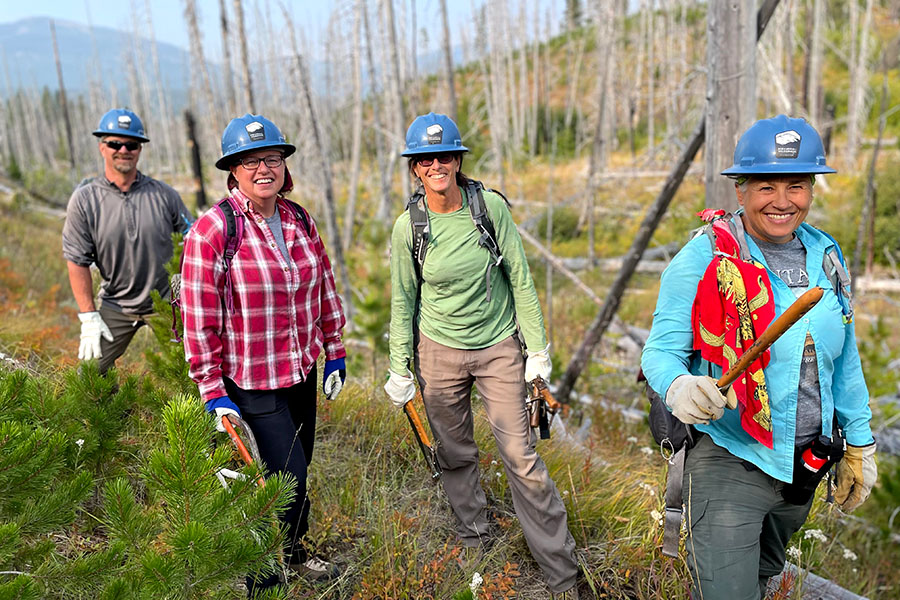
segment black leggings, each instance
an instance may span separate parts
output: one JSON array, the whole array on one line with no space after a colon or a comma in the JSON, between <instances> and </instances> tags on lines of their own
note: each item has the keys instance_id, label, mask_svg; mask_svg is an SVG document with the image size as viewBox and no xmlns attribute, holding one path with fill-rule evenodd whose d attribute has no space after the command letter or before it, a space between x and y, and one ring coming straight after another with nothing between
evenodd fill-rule
<instances>
[{"instance_id":1,"label":"black leggings","mask_svg":"<svg viewBox=\"0 0 900 600\"><path fill-rule=\"evenodd\" d=\"M308 466L312 459L316 419L317 381L317 371L314 365L303 382L289 388L273 390L243 390L228 378L224 378L225 387L230 399L236 404L255 437L260 455L268 473L290 473L297 481L296 495L281 517L288 530L288 545L285 550L285 558L294 563L302 563L307 559L306 552L300 542L307 532L310 504L307 494L307 478ZM252 591L277 584L277 577L251 583L248 576L248 589Z\"/></svg>"}]
</instances>

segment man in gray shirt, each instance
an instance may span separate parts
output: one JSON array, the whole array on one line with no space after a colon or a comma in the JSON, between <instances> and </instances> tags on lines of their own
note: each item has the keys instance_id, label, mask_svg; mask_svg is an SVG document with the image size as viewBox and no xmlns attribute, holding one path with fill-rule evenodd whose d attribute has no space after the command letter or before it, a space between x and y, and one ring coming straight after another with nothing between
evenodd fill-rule
<instances>
[{"instance_id":1,"label":"man in gray shirt","mask_svg":"<svg viewBox=\"0 0 900 600\"><path fill-rule=\"evenodd\" d=\"M144 317L153 312L150 292L155 289L165 298L170 294L166 264L172 257L171 233L186 232L192 220L178 193L170 186L142 174L136 169L143 143L148 142L140 117L127 109L112 109L103 115L93 135L100 138L98 146L104 162L104 174L81 182L70 197L62 238L63 255L67 262L70 284L80 312L81 336L78 358L85 360L99 358L99 371L104 374L125 351L138 328L145 324ZM99 310L95 304L90 266L93 262L99 270L102 280L99 295Z\"/></svg>"}]
</instances>

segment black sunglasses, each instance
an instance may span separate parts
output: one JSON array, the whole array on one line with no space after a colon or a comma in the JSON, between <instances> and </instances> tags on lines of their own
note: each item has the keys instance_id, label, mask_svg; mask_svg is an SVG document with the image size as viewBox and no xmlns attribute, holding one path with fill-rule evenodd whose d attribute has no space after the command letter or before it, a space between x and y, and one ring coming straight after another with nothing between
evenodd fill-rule
<instances>
[{"instance_id":1,"label":"black sunglasses","mask_svg":"<svg viewBox=\"0 0 900 600\"><path fill-rule=\"evenodd\" d=\"M450 154L440 154L442 155L437 155L420 157L416 158L416 163L424 167L428 167L432 165L435 159L441 164L447 164L451 163L454 159L456 155Z\"/></svg>"},{"instance_id":2,"label":"black sunglasses","mask_svg":"<svg viewBox=\"0 0 900 600\"><path fill-rule=\"evenodd\" d=\"M110 140L102 142L115 151L119 150L123 147L129 151L135 151L141 147L141 143L133 141L125 142L116 141Z\"/></svg>"}]
</instances>

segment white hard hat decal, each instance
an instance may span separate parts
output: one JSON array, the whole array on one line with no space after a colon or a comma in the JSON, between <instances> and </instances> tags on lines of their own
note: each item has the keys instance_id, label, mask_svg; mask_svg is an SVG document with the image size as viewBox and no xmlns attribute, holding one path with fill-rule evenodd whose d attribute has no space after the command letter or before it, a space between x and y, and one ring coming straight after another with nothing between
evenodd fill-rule
<instances>
[{"instance_id":1,"label":"white hard hat decal","mask_svg":"<svg viewBox=\"0 0 900 600\"><path fill-rule=\"evenodd\" d=\"M776 158L787 158L792 159L797 158L799 152L801 137L797 131L793 130L789 130L775 134L775 152Z\"/></svg>"},{"instance_id":2,"label":"white hard hat decal","mask_svg":"<svg viewBox=\"0 0 900 600\"><path fill-rule=\"evenodd\" d=\"M264 140L265 138L264 126L259 122L255 121L246 125L245 128L249 136L251 141L255 141Z\"/></svg>"},{"instance_id":3,"label":"white hard hat decal","mask_svg":"<svg viewBox=\"0 0 900 600\"><path fill-rule=\"evenodd\" d=\"M128 115L118 115L117 120L118 128L123 129L130 129L132 120Z\"/></svg>"},{"instance_id":4,"label":"white hard hat decal","mask_svg":"<svg viewBox=\"0 0 900 600\"><path fill-rule=\"evenodd\" d=\"M428 144L433 145L442 143L442 138L443 130L442 126L438 124L434 124L427 127L426 131Z\"/></svg>"}]
</instances>

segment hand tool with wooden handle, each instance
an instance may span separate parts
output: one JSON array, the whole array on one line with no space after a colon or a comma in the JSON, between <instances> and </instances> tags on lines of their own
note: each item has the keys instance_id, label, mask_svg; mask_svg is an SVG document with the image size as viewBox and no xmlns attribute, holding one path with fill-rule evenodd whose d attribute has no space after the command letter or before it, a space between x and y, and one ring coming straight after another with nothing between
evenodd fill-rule
<instances>
[{"instance_id":1,"label":"hand tool with wooden handle","mask_svg":"<svg viewBox=\"0 0 900 600\"><path fill-rule=\"evenodd\" d=\"M728 400L727 407L733 409L737 407L735 395L727 395L728 389L735 380L784 333L794 324L798 321L822 298L824 290L817 286L807 291L798 298L777 318L770 325L723 375L716 382L720 391Z\"/></svg>"},{"instance_id":2,"label":"hand tool with wooden handle","mask_svg":"<svg viewBox=\"0 0 900 600\"><path fill-rule=\"evenodd\" d=\"M413 430L414 435L429 468L432 472L432 480L436 480L441 477L442 471L436 457L436 448L430 441L424 426L412 401L405 403L403 408ZM420 391L417 388L415 398L420 401L422 400Z\"/></svg>"},{"instance_id":3,"label":"hand tool with wooden handle","mask_svg":"<svg viewBox=\"0 0 900 600\"><path fill-rule=\"evenodd\" d=\"M258 462L259 455L255 440L251 431L247 423L241 418L229 414L222 417L222 423L224 428L234 444L240 456L248 466ZM235 429L235 425L241 428L248 439L250 446L250 451ZM264 480L262 476L258 476L257 483L260 487L264 486ZM253 460L256 455L257 461Z\"/></svg>"}]
</instances>

